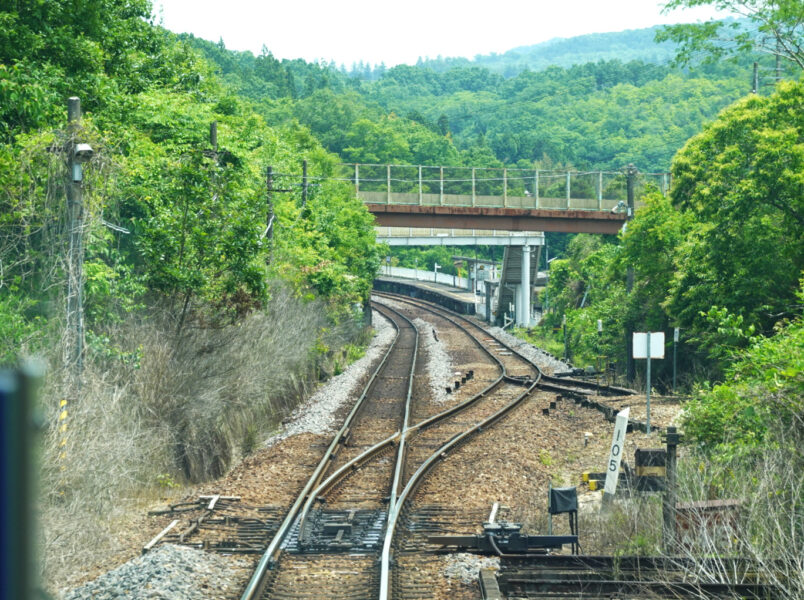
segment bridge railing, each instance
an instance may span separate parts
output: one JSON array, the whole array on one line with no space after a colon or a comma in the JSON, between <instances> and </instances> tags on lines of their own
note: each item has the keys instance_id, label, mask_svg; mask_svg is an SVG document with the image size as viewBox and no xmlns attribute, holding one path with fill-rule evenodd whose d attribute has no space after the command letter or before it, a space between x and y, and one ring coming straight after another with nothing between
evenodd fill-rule
<instances>
[{"instance_id":1,"label":"bridge railing","mask_svg":"<svg viewBox=\"0 0 804 600\"><path fill-rule=\"evenodd\" d=\"M342 177L352 182L359 197L368 203L431 206L462 206L508 208L609 210L626 199L627 178L624 171L563 171L534 169L375 164L348 164L342 165ZM638 173L636 180L636 200L648 189L657 189L666 194L670 183L669 173Z\"/></svg>"}]
</instances>

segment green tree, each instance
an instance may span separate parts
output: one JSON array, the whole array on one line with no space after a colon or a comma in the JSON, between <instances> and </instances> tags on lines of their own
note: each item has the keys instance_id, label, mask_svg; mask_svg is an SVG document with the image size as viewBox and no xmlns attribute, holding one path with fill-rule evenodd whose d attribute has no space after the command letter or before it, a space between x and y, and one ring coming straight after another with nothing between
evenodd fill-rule
<instances>
[{"instance_id":1,"label":"green tree","mask_svg":"<svg viewBox=\"0 0 804 600\"><path fill-rule=\"evenodd\" d=\"M699 135L691 139L674 160L672 199L675 206L691 215L696 220L676 254L677 273L672 282L667 307L670 312L701 332L709 327L702 315L707 313L714 299L731 313L744 316L747 325L755 325L761 332L770 333L775 322L791 314L804 259L804 84L781 84L778 92L767 98L752 97L739 102L725 111Z\"/></svg>"},{"instance_id":2,"label":"green tree","mask_svg":"<svg viewBox=\"0 0 804 600\"><path fill-rule=\"evenodd\" d=\"M664 7L665 11L696 6L709 5L738 16L743 20L712 20L702 23L665 26L656 36L657 41L672 41L680 44L676 59L680 64L687 64L703 52L711 61L739 53L758 51L781 57L804 69L804 5L798 0L669 0Z\"/></svg>"}]
</instances>

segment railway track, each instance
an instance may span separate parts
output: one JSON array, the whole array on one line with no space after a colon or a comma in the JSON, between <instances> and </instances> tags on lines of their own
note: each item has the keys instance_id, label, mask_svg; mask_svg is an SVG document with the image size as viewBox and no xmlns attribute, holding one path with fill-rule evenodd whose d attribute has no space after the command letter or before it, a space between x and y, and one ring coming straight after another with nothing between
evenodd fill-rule
<instances>
[{"instance_id":1,"label":"railway track","mask_svg":"<svg viewBox=\"0 0 804 600\"><path fill-rule=\"evenodd\" d=\"M272 539L242 597L247 598L299 598L303 597L364 598L377 586L376 556L391 499L395 460L394 456L402 442L408 419L419 343L417 331L410 320L390 308L374 307L390 321L398 334L316 469ZM349 541L359 536L362 543L357 547Z\"/></svg>"},{"instance_id":2,"label":"railway track","mask_svg":"<svg viewBox=\"0 0 804 600\"><path fill-rule=\"evenodd\" d=\"M424 534L451 529L458 523L462 528L477 527L476 516L438 504L429 504L420 489L429 472L465 444L502 419L534 393L543 375L539 367L468 319L429 304L383 295L395 301L393 307L375 302L375 308L393 320L398 331L397 340L371 381L374 392L364 394L272 540L241 598L247 600L258 598L430 598L422 581L400 573L415 573L417 557L425 547ZM433 406L413 394L418 345L409 312L427 310L442 330L463 338L461 357L473 369L463 369L454 387L463 387L462 394L454 393L451 405L433 415ZM551 383L567 394L580 393L586 382Z\"/></svg>"},{"instance_id":3,"label":"railway track","mask_svg":"<svg viewBox=\"0 0 804 600\"><path fill-rule=\"evenodd\" d=\"M515 350L494 337L472 320L421 300L378 294L386 298L393 298L398 302L430 313L437 319L444 319L459 328L479 345L487 346L494 359L503 364L504 380L509 387L498 389L490 401L484 404L475 421L476 425L462 435L457 434L422 463L419 471L411 478L398 508L398 531L391 542L392 526L386 539L387 545L393 548L393 563L396 568L389 570L388 592L379 598L412 599L432 597L433 590L422 579L430 579L430 586L438 583L438 577L421 575L433 571L429 566L438 547L427 541L430 536L448 534L476 534L487 517L488 509L474 509L448 502L433 503L433 485L421 490L426 473L437 468L449 456L453 463L449 468L461 467L464 472L471 471L471 464L456 451L459 445L471 441L472 445L482 444L482 434L493 424L507 417L527 399L546 412L556 392L568 397L587 397L595 393L614 395L632 394L630 390L619 388L601 389L589 382L556 378L545 375L538 366ZM455 598L455 592L451 591L447 596Z\"/></svg>"}]
</instances>

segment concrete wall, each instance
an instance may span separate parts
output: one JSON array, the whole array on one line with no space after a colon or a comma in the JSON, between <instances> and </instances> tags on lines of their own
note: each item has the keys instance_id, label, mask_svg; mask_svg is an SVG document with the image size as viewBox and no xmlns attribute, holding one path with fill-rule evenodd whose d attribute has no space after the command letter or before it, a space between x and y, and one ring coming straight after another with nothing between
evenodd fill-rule
<instances>
[{"instance_id":1,"label":"concrete wall","mask_svg":"<svg viewBox=\"0 0 804 600\"><path fill-rule=\"evenodd\" d=\"M475 303L463 301L453 297L440 294L436 291L417 287L413 282L409 283L379 279L374 279L374 290L391 292L425 300L438 304L461 314L470 315L475 315Z\"/></svg>"},{"instance_id":2,"label":"concrete wall","mask_svg":"<svg viewBox=\"0 0 804 600\"><path fill-rule=\"evenodd\" d=\"M386 275L392 277L411 279L432 282L459 288L467 291L468 283L466 278L442 273L439 271L436 278L434 272L426 270L382 265L378 275Z\"/></svg>"}]
</instances>

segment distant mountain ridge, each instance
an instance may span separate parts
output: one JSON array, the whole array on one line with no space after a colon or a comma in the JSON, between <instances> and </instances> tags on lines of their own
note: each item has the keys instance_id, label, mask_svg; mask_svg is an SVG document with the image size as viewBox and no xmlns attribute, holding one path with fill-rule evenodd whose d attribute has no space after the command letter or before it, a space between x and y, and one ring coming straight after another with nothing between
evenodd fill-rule
<instances>
[{"instance_id":1,"label":"distant mountain ridge","mask_svg":"<svg viewBox=\"0 0 804 600\"><path fill-rule=\"evenodd\" d=\"M517 47L500 54L476 55L474 59L462 58L450 58L420 59L416 65L442 72L457 66L480 66L508 77L512 77L527 69L534 71L540 71L550 66L569 67L574 65L600 61L617 60L624 62L638 60L648 63L663 64L673 59L676 45L670 42L659 43L655 42L655 36L661 25L648 28L628 30L618 32L589 34L567 38L557 38L533 45Z\"/></svg>"}]
</instances>

